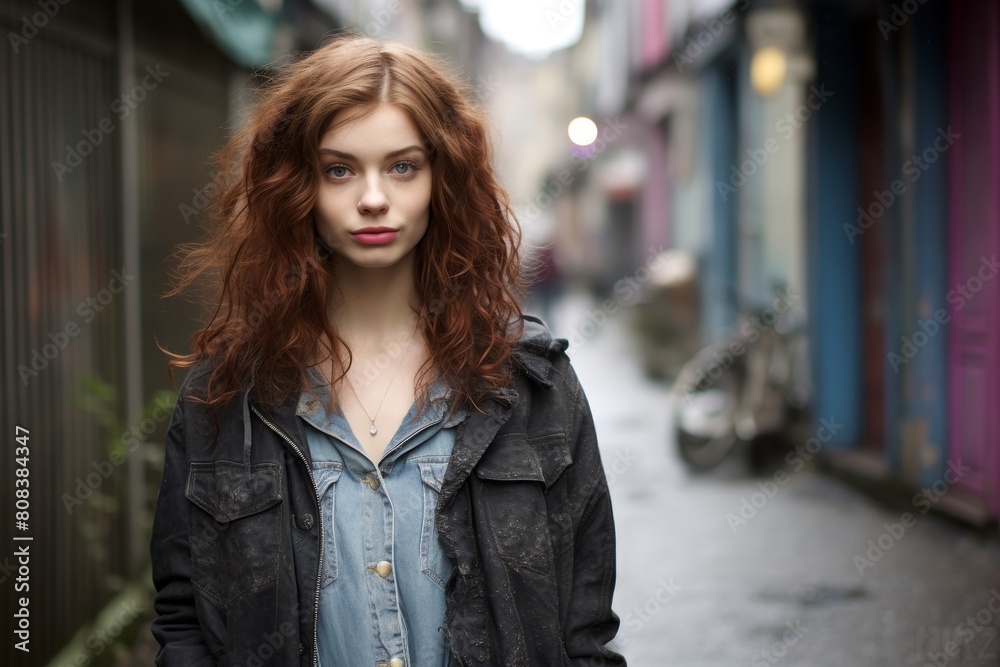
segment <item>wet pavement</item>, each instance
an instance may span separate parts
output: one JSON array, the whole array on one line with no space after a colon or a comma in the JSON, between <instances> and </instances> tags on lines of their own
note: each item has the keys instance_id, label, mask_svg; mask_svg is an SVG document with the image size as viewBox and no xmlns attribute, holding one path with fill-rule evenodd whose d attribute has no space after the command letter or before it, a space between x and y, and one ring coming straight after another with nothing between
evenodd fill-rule
<instances>
[{"instance_id":1,"label":"wet pavement","mask_svg":"<svg viewBox=\"0 0 1000 667\"><path fill-rule=\"evenodd\" d=\"M571 339L570 354L591 403L611 488L618 533L618 583L613 606L623 621L615 645L633 666L729 667L734 666L884 667L917 666L987 667L1000 664L1000 544L917 506L902 510L887 508L860 492L806 465L799 470L781 463L756 477L737 459L706 475L689 475L674 452L668 434L668 389L644 378L629 337L628 312L617 314L598 327L585 314L596 307L579 295L558 303L550 323L556 335Z\"/></svg>"}]
</instances>

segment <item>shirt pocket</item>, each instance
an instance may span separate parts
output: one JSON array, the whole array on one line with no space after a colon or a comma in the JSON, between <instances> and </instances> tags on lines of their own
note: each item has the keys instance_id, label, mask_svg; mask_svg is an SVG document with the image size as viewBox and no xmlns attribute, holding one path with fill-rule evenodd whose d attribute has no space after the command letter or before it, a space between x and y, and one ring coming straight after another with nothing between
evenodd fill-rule
<instances>
[{"instance_id":1,"label":"shirt pocket","mask_svg":"<svg viewBox=\"0 0 1000 667\"><path fill-rule=\"evenodd\" d=\"M191 579L194 584L226 605L244 593L276 583L281 545L281 472L278 463L261 463L249 467L241 463L224 461L190 463L185 495L196 507L192 509L189 541L192 564Z\"/></svg>"},{"instance_id":2,"label":"shirt pocket","mask_svg":"<svg viewBox=\"0 0 1000 667\"><path fill-rule=\"evenodd\" d=\"M338 557L336 541L335 511L336 499L336 484L343 472L343 463L338 461L313 461L313 474L317 487L321 507L324 536L324 560L321 586L326 587L337 579L338 573Z\"/></svg>"},{"instance_id":3,"label":"shirt pocket","mask_svg":"<svg viewBox=\"0 0 1000 667\"><path fill-rule=\"evenodd\" d=\"M426 576L443 588L450 577L453 567L441 548L436 528L435 513L443 481L450 457L446 455L425 456L415 460L421 475L423 495L423 514L419 548L420 568Z\"/></svg>"}]
</instances>

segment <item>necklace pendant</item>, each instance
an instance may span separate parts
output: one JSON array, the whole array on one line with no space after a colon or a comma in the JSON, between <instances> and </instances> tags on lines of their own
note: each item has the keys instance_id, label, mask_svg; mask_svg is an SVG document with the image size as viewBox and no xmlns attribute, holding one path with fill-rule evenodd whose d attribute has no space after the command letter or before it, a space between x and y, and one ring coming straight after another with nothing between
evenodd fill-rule
<instances>
[{"instance_id":1,"label":"necklace pendant","mask_svg":"<svg viewBox=\"0 0 1000 667\"><path fill-rule=\"evenodd\" d=\"M369 431L372 436L375 436L377 433L377 428L374 422L374 420L369 430Z\"/></svg>"}]
</instances>

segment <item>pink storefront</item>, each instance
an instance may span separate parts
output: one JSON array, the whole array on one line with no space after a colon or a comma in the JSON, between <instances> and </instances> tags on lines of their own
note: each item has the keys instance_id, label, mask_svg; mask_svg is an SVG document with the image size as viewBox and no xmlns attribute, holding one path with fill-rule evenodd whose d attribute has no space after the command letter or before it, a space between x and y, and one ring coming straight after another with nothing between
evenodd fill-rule
<instances>
[{"instance_id":1,"label":"pink storefront","mask_svg":"<svg viewBox=\"0 0 1000 667\"><path fill-rule=\"evenodd\" d=\"M1000 517L1000 276L996 261L1000 256L1000 3L965 0L951 2L950 115L954 131L961 136L950 153L948 299L950 315L948 353L949 381L949 459L972 469L963 473L956 486L969 498L972 510Z\"/></svg>"}]
</instances>

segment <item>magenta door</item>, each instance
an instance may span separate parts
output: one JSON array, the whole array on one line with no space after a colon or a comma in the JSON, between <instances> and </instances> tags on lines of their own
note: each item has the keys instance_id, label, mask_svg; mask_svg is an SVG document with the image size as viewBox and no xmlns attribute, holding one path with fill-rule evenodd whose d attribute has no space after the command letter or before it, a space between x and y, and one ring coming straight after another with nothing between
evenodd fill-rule
<instances>
[{"instance_id":1,"label":"magenta door","mask_svg":"<svg viewBox=\"0 0 1000 667\"><path fill-rule=\"evenodd\" d=\"M952 131L960 135L949 151L950 180L949 269L948 301L951 320L949 328L949 458L972 468L959 479L958 486L980 500L994 516L1000 515L1000 327L1000 276L992 258L1000 256L1000 2L952 1L950 98Z\"/></svg>"}]
</instances>

